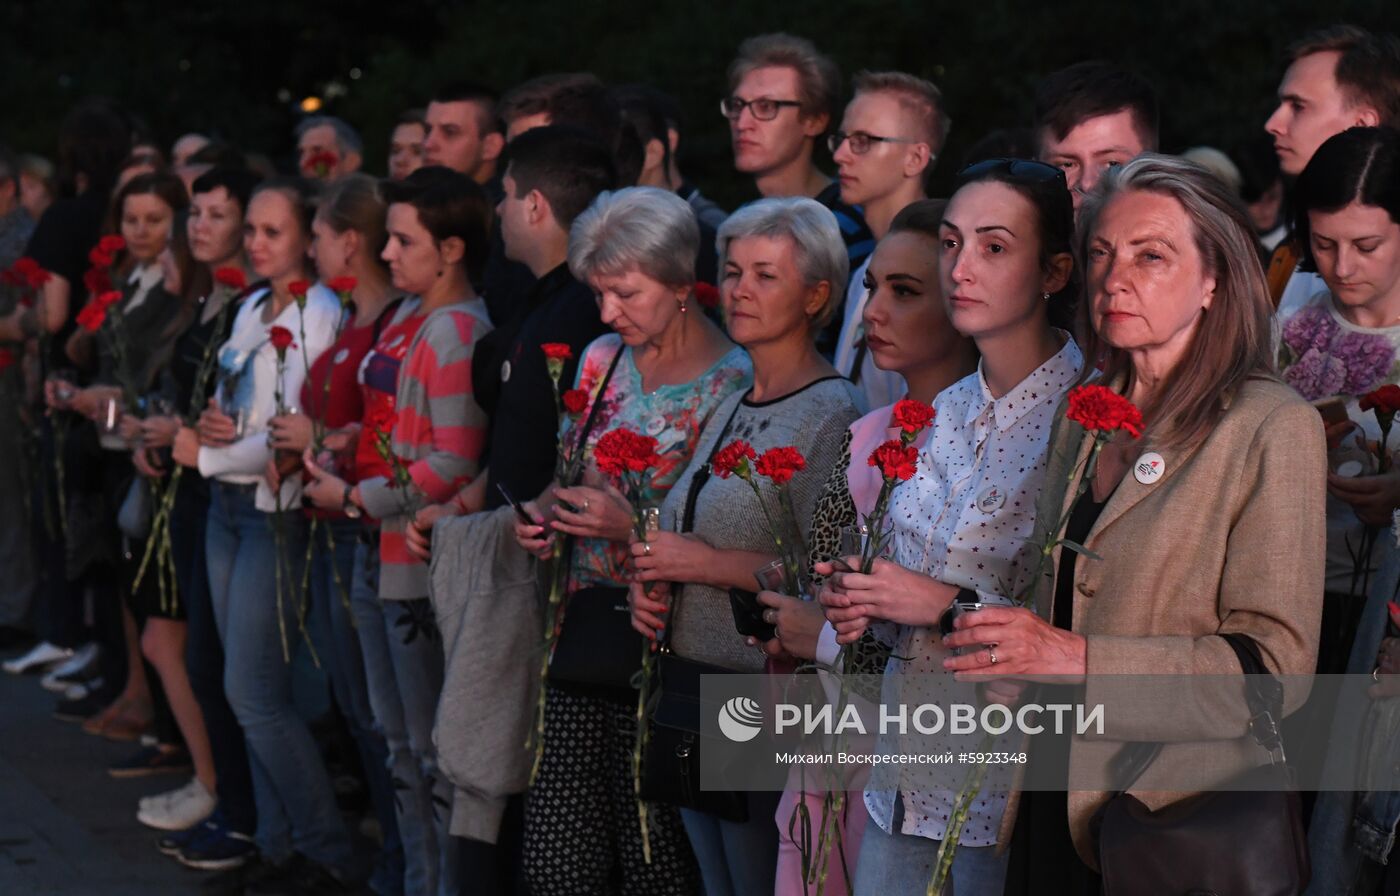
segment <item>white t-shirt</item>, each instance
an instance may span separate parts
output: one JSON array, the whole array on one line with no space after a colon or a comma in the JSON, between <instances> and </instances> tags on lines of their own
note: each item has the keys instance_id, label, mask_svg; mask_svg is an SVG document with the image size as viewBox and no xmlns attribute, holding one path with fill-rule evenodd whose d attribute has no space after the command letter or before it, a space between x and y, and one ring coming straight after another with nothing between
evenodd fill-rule
<instances>
[{"instance_id":1,"label":"white t-shirt","mask_svg":"<svg viewBox=\"0 0 1400 896\"><path fill-rule=\"evenodd\" d=\"M1400 325L1375 329L1356 326L1342 317L1325 285L1289 314L1280 311L1279 369L1285 381L1311 402L1339 395L1346 399L1347 414L1358 425L1367 444L1378 443L1382 435L1375 412L1360 410L1359 397L1385 384L1400 382ZM1346 592L1363 590L1359 549L1364 529L1350 505L1328 494L1328 538L1326 587L1329 591ZM1376 472L1375 452L1364 449L1357 436L1349 436L1330 458L1332 469L1364 476ZM1400 425L1391 432L1387 447L1393 458L1400 447ZM1295 274L1289 288L1302 277L1316 277L1311 274Z\"/></svg>"},{"instance_id":2,"label":"white t-shirt","mask_svg":"<svg viewBox=\"0 0 1400 896\"><path fill-rule=\"evenodd\" d=\"M239 307L229 338L218 350L218 396L223 412L242 422L243 437L226 447L201 446L197 465L202 476L236 484L258 483L255 501L258 511L273 512L278 504L262 473L273 453L267 442L267 422L278 413L277 394L280 390L284 408L298 408L306 369L334 341L341 312L340 302L329 289L318 283L308 291L304 316L296 302L289 302L270 324L262 320L264 304L271 299L267 290L248 296ZM286 351L279 381L276 352L268 338L273 326L283 326L294 334L294 345ZM282 481L281 508L299 507L302 478L298 474Z\"/></svg>"}]
</instances>

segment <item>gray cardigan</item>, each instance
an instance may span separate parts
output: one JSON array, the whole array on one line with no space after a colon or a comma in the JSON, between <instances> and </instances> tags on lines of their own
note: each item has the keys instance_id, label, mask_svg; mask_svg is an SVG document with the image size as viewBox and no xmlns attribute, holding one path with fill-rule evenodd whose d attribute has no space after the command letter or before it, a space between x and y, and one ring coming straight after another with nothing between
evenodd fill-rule
<instances>
[{"instance_id":1,"label":"gray cardigan","mask_svg":"<svg viewBox=\"0 0 1400 896\"><path fill-rule=\"evenodd\" d=\"M434 527L429 591L445 651L445 678L433 733L440 768L455 787L450 829L453 835L495 843L508 796L526 791L533 754L525 748L538 682L538 663L543 615L537 593L535 562L514 541L510 506L469 516L443 518Z\"/></svg>"}]
</instances>

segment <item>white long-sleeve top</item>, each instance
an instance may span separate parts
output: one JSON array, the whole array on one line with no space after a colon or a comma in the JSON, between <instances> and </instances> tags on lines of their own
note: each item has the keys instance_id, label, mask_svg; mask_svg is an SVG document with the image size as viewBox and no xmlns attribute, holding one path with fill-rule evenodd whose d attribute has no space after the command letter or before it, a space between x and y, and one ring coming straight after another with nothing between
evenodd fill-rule
<instances>
[{"instance_id":1,"label":"white long-sleeve top","mask_svg":"<svg viewBox=\"0 0 1400 896\"><path fill-rule=\"evenodd\" d=\"M281 394L284 409L297 408L308 364L332 344L341 312L339 301L329 289L318 283L308 290L305 311L291 301L272 322L263 322L264 311L272 297L269 289L248 296L239 308L229 339L220 347L218 357L218 396L222 410L231 417L243 420L243 437L226 447L201 446L197 465L202 476L227 483L258 485L254 504L262 512L275 512L278 503L263 475L273 450L267 444L267 422L278 413L278 355L268 339L273 326L283 326L293 334L295 344L286 351L281 373ZM301 474L284 479L281 490L281 508L300 507Z\"/></svg>"}]
</instances>

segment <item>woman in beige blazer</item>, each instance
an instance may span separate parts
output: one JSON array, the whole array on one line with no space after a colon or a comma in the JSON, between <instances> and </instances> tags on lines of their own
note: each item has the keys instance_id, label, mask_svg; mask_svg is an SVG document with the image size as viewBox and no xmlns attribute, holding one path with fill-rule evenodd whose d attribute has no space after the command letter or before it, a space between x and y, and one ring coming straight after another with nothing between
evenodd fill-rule
<instances>
[{"instance_id":1,"label":"woman in beige blazer","mask_svg":"<svg viewBox=\"0 0 1400 896\"><path fill-rule=\"evenodd\" d=\"M1055 549L1031 609L986 609L962 618L947 644L967 649L944 664L964 678L1073 682L1089 706L1113 697L1115 675L1239 675L1242 669L1223 633L1247 634L1275 675L1306 675L1314 669L1323 588L1326 463L1321 417L1275 376L1271 364L1269 306L1264 276L1251 247L1249 220L1239 202L1203 169L1178 159L1147 154L1115 170L1081 211L1078 232L1087 288L1080 319L1085 338L1085 366L1143 410L1147 430L1140 441L1121 433L1102 450L1093 479L1076 503L1077 477L1092 442L1082 427L1061 417L1052 436L1046 484L1038 507L1037 544L1055 539L1057 522L1070 514L1067 536L1095 555ZM1153 810L1190 795L1178 782L1192 779L1196 792L1268 760L1245 731L1248 717L1241 690L1206 704L1162 706L1128 719L1108 712L1103 735L1068 740L1068 779L1090 789L1022 794L1004 815L1001 844L1017 830L1009 889L1054 873L1075 891L1098 892L1089 818L1109 797L1107 765L1128 741L1161 741L1166 745L1130 791ZM1295 710L1306 698L1306 687L1285 685L1285 713Z\"/></svg>"}]
</instances>

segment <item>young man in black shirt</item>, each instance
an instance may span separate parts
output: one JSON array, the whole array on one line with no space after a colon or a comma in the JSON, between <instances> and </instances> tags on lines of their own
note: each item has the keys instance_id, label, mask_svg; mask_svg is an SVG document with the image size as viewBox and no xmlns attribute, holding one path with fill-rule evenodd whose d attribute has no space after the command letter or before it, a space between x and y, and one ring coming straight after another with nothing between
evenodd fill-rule
<instances>
[{"instance_id":1,"label":"young man in black shirt","mask_svg":"<svg viewBox=\"0 0 1400 896\"><path fill-rule=\"evenodd\" d=\"M566 263L570 226L600 192L615 186L616 174L610 151L588 134L565 127L549 126L528 131L513 140L503 184L506 193L498 208L507 257L525 264L537 279L517 315L518 325L507 325L489 335L491 351L480 353L475 367L496 366L494 370L473 370L478 399L491 415L492 424L487 456L488 476L485 506L492 509L504 503L496 484L503 483L522 500L539 494L551 481L555 462L557 421L551 385L540 346L545 343L566 343L573 349L574 359L565 365L561 383L572 385L578 358L589 343L605 332L591 288L573 278Z\"/></svg>"}]
</instances>

